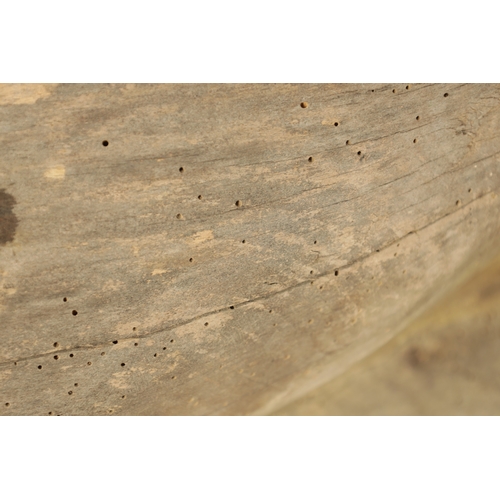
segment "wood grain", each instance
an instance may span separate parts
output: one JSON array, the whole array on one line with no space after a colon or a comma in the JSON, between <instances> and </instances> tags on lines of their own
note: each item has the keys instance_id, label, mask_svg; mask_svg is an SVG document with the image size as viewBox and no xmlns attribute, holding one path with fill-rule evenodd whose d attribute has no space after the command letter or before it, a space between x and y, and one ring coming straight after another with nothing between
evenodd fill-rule
<instances>
[{"instance_id":1,"label":"wood grain","mask_svg":"<svg viewBox=\"0 0 500 500\"><path fill-rule=\"evenodd\" d=\"M499 242L499 179L500 85L130 85L72 85L5 87L0 88L0 412L15 415L186 414L266 414L343 370L393 336L474 261L488 256Z\"/></svg>"}]
</instances>

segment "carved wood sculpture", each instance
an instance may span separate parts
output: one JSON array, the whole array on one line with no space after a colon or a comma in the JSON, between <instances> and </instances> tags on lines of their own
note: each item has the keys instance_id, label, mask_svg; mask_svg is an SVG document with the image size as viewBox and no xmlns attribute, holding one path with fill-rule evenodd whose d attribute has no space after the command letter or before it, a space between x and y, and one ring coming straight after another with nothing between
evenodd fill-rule
<instances>
[{"instance_id":1,"label":"carved wood sculpture","mask_svg":"<svg viewBox=\"0 0 500 500\"><path fill-rule=\"evenodd\" d=\"M267 414L335 375L391 338L416 315L477 262L488 257L499 243L500 216L500 85L309 85L69 85L4 85L0 89L0 413L5 415L214 414Z\"/></svg>"}]
</instances>

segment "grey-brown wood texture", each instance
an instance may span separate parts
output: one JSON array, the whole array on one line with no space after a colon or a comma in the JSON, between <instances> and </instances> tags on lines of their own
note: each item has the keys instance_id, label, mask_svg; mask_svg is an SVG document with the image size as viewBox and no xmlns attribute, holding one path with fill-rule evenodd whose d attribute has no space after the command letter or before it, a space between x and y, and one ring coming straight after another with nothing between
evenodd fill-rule
<instances>
[{"instance_id":1,"label":"grey-brown wood texture","mask_svg":"<svg viewBox=\"0 0 500 500\"><path fill-rule=\"evenodd\" d=\"M499 240L500 210L500 85L299 85L5 85L0 90L0 413L13 415L188 414L260 414L272 411L342 370L390 338L476 260L487 257Z\"/></svg>"}]
</instances>

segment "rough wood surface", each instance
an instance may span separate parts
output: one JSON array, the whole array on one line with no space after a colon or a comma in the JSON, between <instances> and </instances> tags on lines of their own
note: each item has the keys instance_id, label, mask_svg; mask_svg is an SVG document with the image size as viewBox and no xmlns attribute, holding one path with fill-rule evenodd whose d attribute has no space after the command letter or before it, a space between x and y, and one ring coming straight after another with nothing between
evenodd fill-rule
<instances>
[{"instance_id":1,"label":"rough wood surface","mask_svg":"<svg viewBox=\"0 0 500 500\"><path fill-rule=\"evenodd\" d=\"M473 262L489 254L499 241L500 216L500 85L297 85L5 85L0 88L0 408L1 414L258 414L271 412L331 377L388 340Z\"/></svg>"}]
</instances>

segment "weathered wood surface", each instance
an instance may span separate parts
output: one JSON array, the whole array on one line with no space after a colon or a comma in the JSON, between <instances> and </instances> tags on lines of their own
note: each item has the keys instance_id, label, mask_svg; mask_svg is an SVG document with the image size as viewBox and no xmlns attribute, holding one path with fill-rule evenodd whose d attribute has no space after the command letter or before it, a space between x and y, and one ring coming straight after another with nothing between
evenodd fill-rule
<instances>
[{"instance_id":1,"label":"weathered wood surface","mask_svg":"<svg viewBox=\"0 0 500 500\"><path fill-rule=\"evenodd\" d=\"M379 349L351 367L341 375L277 411L279 415L500 415L500 283L500 252L498 257L484 269L476 270L470 279L454 289L402 332Z\"/></svg>"},{"instance_id":2,"label":"weathered wood surface","mask_svg":"<svg viewBox=\"0 0 500 500\"><path fill-rule=\"evenodd\" d=\"M271 412L339 372L389 339L473 262L490 254L499 241L500 216L500 85L300 85L8 85L0 87L0 410L1 414L166 414L258 414Z\"/></svg>"}]
</instances>

